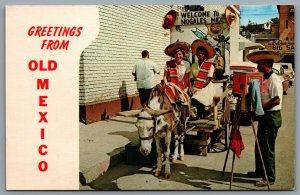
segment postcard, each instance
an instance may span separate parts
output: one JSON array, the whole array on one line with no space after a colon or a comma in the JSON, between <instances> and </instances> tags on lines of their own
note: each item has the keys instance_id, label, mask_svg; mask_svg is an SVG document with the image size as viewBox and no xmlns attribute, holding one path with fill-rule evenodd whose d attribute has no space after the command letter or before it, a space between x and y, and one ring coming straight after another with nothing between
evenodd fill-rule
<instances>
[{"instance_id":1,"label":"postcard","mask_svg":"<svg viewBox=\"0 0 300 195\"><path fill-rule=\"evenodd\" d=\"M6 190L204 190L295 190L295 59L294 5L57 5L7 5L5 9L6 89Z\"/></svg>"}]
</instances>

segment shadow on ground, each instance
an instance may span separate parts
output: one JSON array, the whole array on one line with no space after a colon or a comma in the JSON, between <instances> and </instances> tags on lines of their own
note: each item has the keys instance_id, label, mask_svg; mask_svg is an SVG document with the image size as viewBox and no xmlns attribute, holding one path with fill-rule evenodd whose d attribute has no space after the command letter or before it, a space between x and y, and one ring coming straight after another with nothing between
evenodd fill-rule
<instances>
[{"instance_id":1,"label":"shadow on ground","mask_svg":"<svg viewBox=\"0 0 300 195\"><path fill-rule=\"evenodd\" d=\"M121 170L123 171L122 172L110 170L112 171L108 172L107 172L102 175L92 182L88 184L92 189L97 190L108 190L106 191L113 190L120 190L117 185L117 180L122 177L127 176L138 174L151 174L151 172L140 170L141 166L132 166L126 165L126 168Z\"/></svg>"},{"instance_id":2,"label":"shadow on ground","mask_svg":"<svg viewBox=\"0 0 300 195\"><path fill-rule=\"evenodd\" d=\"M111 135L118 135L122 136L126 138L130 141L132 141L138 139L138 135L137 131L132 132L130 131L118 131L109 133L107 134Z\"/></svg>"},{"instance_id":3,"label":"shadow on ground","mask_svg":"<svg viewBox=\"0 0 300 195\"><path fill-rule=\"evenodd\" d=\"M166 179L162 176L155 178L153 175L153 180L159 180L170 181L174 182L181 183L195 187L195 190L213 190L211 186L213 184L220 184L229 187L225 187L224 190L229 190L230 172L226 172L222 178L221 175L221 171L214 170L197 167L189 167L184 164L176 163L171 165L172 173L171 178ZM92 189L99 190L127 190L125 189L119 189L118 184L118 179L127 176L150 174L153 174L154 167L151 167L151 171L139 170L143 167L139 166L133 166L122 164L121 167L118 167L117 170L112 169L111 171L106 173L89 184L88 184ZM253 180L249 179L246 174L235 173L234 176L233 186L238 187L245 190L254 190L252 189L239 185L238 183L253 183ZM183 189L173 189L176 190L185 190ZM151 189L154 190L162 190L160 189ZM134 185L134 181L132 181L132 185ZM137 185L137 190L139 190Z\"/></svg>"}]
</instances>

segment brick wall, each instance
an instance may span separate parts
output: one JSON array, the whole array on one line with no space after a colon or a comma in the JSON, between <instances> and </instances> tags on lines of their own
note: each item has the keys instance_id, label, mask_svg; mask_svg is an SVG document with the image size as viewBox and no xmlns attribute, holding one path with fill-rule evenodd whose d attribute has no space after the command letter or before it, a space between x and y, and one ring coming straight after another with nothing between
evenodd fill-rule
<instances>
[{"instance_id":1,"label":"brick wall","mask_svg":"<svg viewBox=\"0 0 300 195\"><path fill-rule=\"evenodd\" d=\"M164 54L164 49L170 42L170 30L163 30L162 23L163 18L168 11L175 8L163 5L158 6L150 5L114 6L115 5L101 5L99 8L99 33L96 39L82 52L80 60L80 84L79 88L80 116L79 120L87 124L101 120L104 120L120 111L140 108L140 104L137 89L131 72L134 65L141 57L141 51L147 49L150 53L150 58L156 62L162 74L154 76L157 83L162 79L165 61L169 60L169 57Z\"/></svg>"},{"instance_id":2,"label":"brick wall","mask_svg":"<svg viewBox=\"0 0 300 195\"><path fill-rule=\"evenodd\" d=\"M133 81L133 77L131 73L133 67L136 61L141 58L141 51L145 49L150 52L150 57L158 64L163 74L163 66L168 58L164 53L164 49L170 42L170 35L169 30L164 30L161 25L164 15L171 9L170 6L135 5L127 6L101 5L99 8L99 33L97 38L81 53L80 70L80 105L91 105L116 100L122 97L137 95L136 83ZM162 74L155 77L157 83L162 79Z\"/></svg>"}]
</instances>

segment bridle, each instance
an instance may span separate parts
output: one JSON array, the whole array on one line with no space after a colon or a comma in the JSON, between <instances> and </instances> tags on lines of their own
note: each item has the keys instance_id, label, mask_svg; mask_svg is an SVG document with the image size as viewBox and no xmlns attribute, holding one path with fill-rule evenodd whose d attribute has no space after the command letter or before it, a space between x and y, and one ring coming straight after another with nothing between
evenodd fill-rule
<instances>
[{"instance_id":1,"label":"bridle","mask_svg":"<svg viewBox=\"0 0 300 195\"><path fill-rule=\"evenodd\" d=\"M152 136L145 137L141 137L139 133L139 136L140 140L150 140L154 138L154 134L156 133L157 127L157 117L151 116L153 117L138 117L138 120L153 120L154 126L155 127L151 127L148 131L152 130L153 132L152 131Z\"/></svg>"},{"instance_id":2,"label":"bridle","mask_svg":"<svg viewBox=\"0 0 300 195\"><path fill-rule=\"evenodd\" d=\"M156 116L152 116L149 112L146 111L148 110L143 110L148 113L151 117L140 117L140 116L136 119L141 120L153 120L153 127L151 127L148 131L152 130L153 132L152 131L152 136L144 137L142 137L139 135L140 140L149 140L153 139L155 134L157 131L157 117L163 115L167 114L173 111L171 109L166 112L162 114ZM152 109L147 105L145 106L150 109Z\"/></svg>"},{"instance_id":3,"label":"bridle","mask_svg":"<svg viewBox=\"0 0 300 195\"><path fill-rule=\"evenodd\" d=\"M153 139L155 134L157 131L157 117L163 115L167 114L168 113L173 112L172 108L165 113L155 116L151 115L152 114L146 111L148 110L144 109L144 111L148 113L151 117L140 117L139 115L138 120L153 120L153 126L155 127L151 127L148 131L152 130L153 131L151 136L146 137L142 137L139 135L140 140L149 140ZM165 93L161 93L159 96L159 100L158 100L160 104L160 108L161 110L164 103L165 103L165 99L166 95ZM149 109L151 109L148 105L144 106Z\"/></svg>"},{"instance_id":4,"label":"bridle","mask_svg":"<svg viewBox=\"0 0 300 195\"><path fill-rule=\"evenodd\" d=\"M152 116L153 117L138 117L139 121L140 119L143 120L153 120L154 124L154 127L151 127L148 131L152 130L153 132L152 131L152 136L145 137L141 137L139 133L139 136L140 140L149 140L153 139L155 134L157 131L157 115L156 117ZM169 110L169 111L163 114L159 115L160 116L166 114L170 112L172 112L172 110ZM177 121L175 126L174 127L174 128L178 125L179 121ZM194 128L193 126L192 130Z\"/></svg>"}]
</instances>

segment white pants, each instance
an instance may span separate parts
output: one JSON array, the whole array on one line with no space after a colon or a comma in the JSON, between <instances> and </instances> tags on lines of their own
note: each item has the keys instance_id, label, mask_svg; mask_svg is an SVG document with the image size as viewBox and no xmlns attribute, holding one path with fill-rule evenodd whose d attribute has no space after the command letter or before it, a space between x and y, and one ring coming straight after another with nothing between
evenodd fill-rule
<instances>
[{"instance_id":1,"label":"white pants","mask_svg":"<svg viewBox=\"0 0 300 195\"><path fill-rule=\"evenodd\" d=\"M194 88L195 90L193 95L192 98L193 100L193 98L197 100L201 103L206 106L210 106L213 102L213 97L214 97L216 92L215 89L214 83L210 82L205 88L200 89Z\"/></svg>"}]
</instances>

